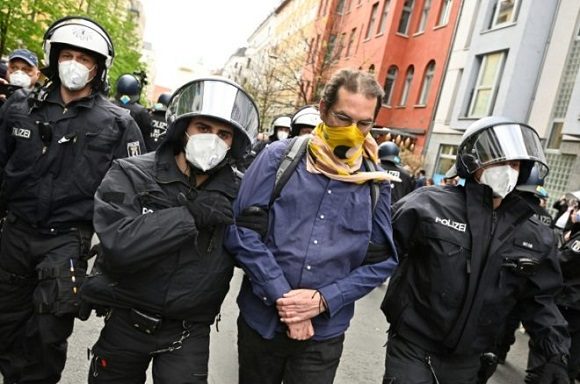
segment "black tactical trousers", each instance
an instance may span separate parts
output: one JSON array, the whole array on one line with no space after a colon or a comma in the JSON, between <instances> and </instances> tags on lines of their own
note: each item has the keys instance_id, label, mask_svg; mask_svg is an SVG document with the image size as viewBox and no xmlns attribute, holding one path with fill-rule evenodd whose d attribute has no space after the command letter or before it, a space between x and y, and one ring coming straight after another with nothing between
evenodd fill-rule
<instances>
[{"instance_id":1,"label":"black tactical trousers","mask_svg":"<svg viewBox=\"0 0 580 384\"><path fill-rule=\"evenodd\" d=\"M254 330L239 315L238 320L238 342L239 384L278 384L282 383L289 384L329 384L333 383L343 349L344 334L331 339L320 341L309 340L301 341L289 339L285 334L278 334L271 340L264 339L261 335Z\"/></svg>"},{"instance_id":2,"label":"black tactical trousers","mask_svg":"<svg viewBox=\"0 0 580 384\"><path fill-rule=\"evenodd\" d=\"M0 254L0 367L5 383L57 383L65 366L68 337L72 334L75 311L78 305L76 294L86 270L86 262L80 260L80 255L86 253L92 232L76 228L40 231L9 215L2 231Z\"/></svg>"},{"instance_id":3,"label":"black tactical trousers","mask_svg":"<svg viewBox=\"0 0 580 384\"><path fill-rule=\"evenodd\" d=\"M107 316L105 325L98 340L92 350L93 356L91 361L88 382L92 384L145 384L147 368L151 362L153 379L156 384L207 384L208 372L210 325L188 321L164 319L159 318L159 322L155 321L156 316L126 309L114 308Z\"/></svg>"},{"instance_id":4,"label":"black tactical trousers","mask_svg":"<svg viewBox=\"0 0 580 384\"><path fill-rule=\"evenodd\" d=\"M385 373L382 384L432 384L436 383L445 384L472 384L477 382L477 376L480 366L480 354L470 355L447 355L428 352L416 345L411 343L397 335L389 335L385 364Z\"/></svg>"}]
</instances>

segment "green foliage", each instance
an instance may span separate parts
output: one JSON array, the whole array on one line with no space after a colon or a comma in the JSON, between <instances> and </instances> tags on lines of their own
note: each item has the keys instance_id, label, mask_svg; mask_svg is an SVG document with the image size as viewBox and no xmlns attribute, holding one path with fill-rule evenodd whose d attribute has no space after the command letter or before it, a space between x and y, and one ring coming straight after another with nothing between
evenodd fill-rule
<instances>
[{"instance_id":1,"label":"green foliage","mask_svg":"<svg viewBox=\"0 0 580 384\"><path fill-rule=\"evenodd\" d=\"M26 48L36 53L41 61L44 56L42 49L43 36L48 27L55 21L65 16L76 15L87 16L99 23L110 35L115 49L115 61L108 75L113 83L119 75L147 69L140 61L140 46L135 15L130 9L130 0L58 0L54 1L38 0L0 0L0 56L5 56L15 48Z\"/></svg>"}]
</instances>

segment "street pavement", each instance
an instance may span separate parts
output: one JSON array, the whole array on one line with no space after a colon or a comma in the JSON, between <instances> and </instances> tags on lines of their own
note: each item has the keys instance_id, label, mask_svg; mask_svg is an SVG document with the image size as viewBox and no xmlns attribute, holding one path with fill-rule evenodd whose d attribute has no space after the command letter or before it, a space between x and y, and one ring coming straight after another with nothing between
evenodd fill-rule
<instances>
[{"instance_id":1,"label":"street pavement","mask_svg":"<svg viewBox=\"0 0 580 384\"><path fill-rule=\"evenodd\" d=\"M343 355L334 384L380 384L382 380L384 361L387 324L384 316L379 308L386 289L385 285L377 288L357 303L355 316L347 333ZM212 327L209 374L209 384L237 384L236 319L238 315L235 299L241 280L241 270L236 270L230 291L222 307L221 318L217 331L215 323ZM93 316L86 322L77 321L74 332L69 341L69 355L61 382L63 384L75 384L86 383L89 362L87 358L87 351L97 339L102 325L102 319ZM510 351L505 366L500 366L488 384L508 384L523 383L524 372L527 355L527 336L516 330L517 341ZM153 383L149 371L147 383Z\"/></svg>"}]
</instances>

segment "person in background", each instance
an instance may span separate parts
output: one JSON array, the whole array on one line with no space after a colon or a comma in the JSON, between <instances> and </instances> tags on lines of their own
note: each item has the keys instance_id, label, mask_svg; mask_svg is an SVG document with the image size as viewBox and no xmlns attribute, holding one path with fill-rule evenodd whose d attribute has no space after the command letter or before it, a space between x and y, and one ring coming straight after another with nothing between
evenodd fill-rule
<instances>
[{"instance_id":1,"label":"person in background","mask_svg":"<svg viewBox=\"0 0 580 384\"><path fill-rule=\"evenodd\" d=\"M417 173L416 175L415 182L415 189L422 188L420 187L427 186L427 182L426 173L424 169L420 169Z\"/></svg>"},{"instance_id":2,"label":"person in background","mask_svg":"<svg viewBox=\"0 0 580 384\"><path fill-rule=\"evenodd\" d=\"M239 312L238 329L239 384L279 383L294 384L329 384L333 382L342 353L345 333L354 313L354 303L386 280L397 264L390 224L390 194L389 175L375 167L378 162L377 145L369 133L381 105L382 88L371 74L363 71L339 70L327 83L320 105L321 122L306 141L307 147L278 197L271 201L277 172L290 140L280 140L266 147L245 174L234 207L236 225L229 228L225 244L245 273L238 299ZM256 223L248 224L254 217Z\"/></svg>"},{"instance_id":3,"label":"person in background","mask_svg":"<svg viewBox=\"0 0 580 384\"><path fill-rule=\"evenodd\" d=\"M151 133L149 141L149 150L153 151L157 149L165 136L167 129L166 113L168 104L171 97L171 93L163 93L159 95L159 96L157 101L151 109L150 113L152 122L152 126Z\"/></svg>"},{"instance_id":4,"label":"person in background","mask_svg":"<svg viewBox=\"0 0 580 384\"><path fill-rule=\"evenodd\" d=\"M0 249L0 368L5 383L58 383L67 357L67 339L72 333L75 316L79 313L79 292L85 276L93 232L94 195L100 182L115 159L141 154L144 143L140 131L129 114L106 99L101 92L114 58L113 44L105 29L88 18L73 16L60 19L52 24L45 33L43 45L47 67L43 69L50 82L31 91L19 90L10 97L0 112L0 160L1 178L4 183L7 213L3 228Z\"/></svg>"},{"instance_id":5,"label":"person in background","mask_svg":"<svg viewBox=\"0 0 580 384\"><path fill-rule=\"evenodd\" d=\"M128 110L140 129L146 145L147 152L154 150L155 143L154 143L152 135L152 120L150 115L146 108L139 103L139 101L143 85L140 79L136 75L130 74L123 74L117 79L116 83L115 104Z\"/></svg>"},{"instance_id":6,"label":"person in background","mask_svg":"<svg viewBox=\"0 0 580 384\"><path fill-rule=\"evenodd\" d=\"M0 76L0 84L9 84L23 89L31 90L39 80L40 75L40 71L38 67L38 58L34 53L26 49L17 49L10 53L6 69L5 78ZM4 93L0 92L0 107L9 95Z\"/></svg>"},{"instance_id":7,"label":"person in background","mask_svg":"<svg viewBox=\"0 0 580 384\"><path fill-rule=\"evenodd\" d=\"M465 186L449 186L419 189L401 199L393 208L393 225L394 237L401 263L391 279L381 308L390 324L383 383L476 383L481 369L481 354L493 350L509 315L516 307L520 309L519 316L543 361L530 374L530 384L568 384L567 361L570 343L566 322L553 299L563 286L555 239L551 229L537 220L534 208L513 190L528 179L532 168L538 167L542 179L548 174L548 168L539 137L533 128L502 116L490 116L473 122L464 133L458 148L455 166L457 175L465 179Z\"/></svg>"},{"instance_id":8,"label":"person in background","mask_svg":"<svg viewBox=\"0 0 580 384\"><path fill-rule=\"evenodd\" d=\"M322 122L318 108L315 106L306 106L301 108L292 116L290 125L291 127L291 137L296 137L312 133L313 129Z\"/></svg>"},{"instance_id":9,"label":"person in background","mask_svg":"<svg viewBox=\"0 0 580 384\"><path fill-rule=\"evenodd\" d=\"M394 204L403 197L414 190L414 181L410 175L401 165L401 160L399 156L399 148L393 141L387 141L380 144L378 151L379 158L383 169L391 175L400 180L401 181L392 181L391 186L392 190L391 195L391 203Z\"/></svg>"}]
</instances>

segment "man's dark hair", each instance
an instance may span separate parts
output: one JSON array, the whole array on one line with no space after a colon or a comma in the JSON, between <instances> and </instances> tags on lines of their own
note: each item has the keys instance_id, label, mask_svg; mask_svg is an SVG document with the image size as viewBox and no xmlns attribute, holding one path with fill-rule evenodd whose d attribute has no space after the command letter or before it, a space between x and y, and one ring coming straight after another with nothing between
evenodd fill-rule
<instances>
[{"instance_id":1,"label":"man's dark hair","mask_svg":"<svg viewBox=\"0 0 580 384\"><path fill-rule=\"evenodd\" d=\"M375 107L374 119L377 116L381 106L381 103L384 92L380 85L372 74L359 70L347 69L343 69L336 72L325 86L323 94L323 99L327 109L330 109L336 102L338 98L338 92L341 87L350 92L355 93L360 93L369 98L373 97L377 99L376 109Z\"/></svg>"}]
</instances>

